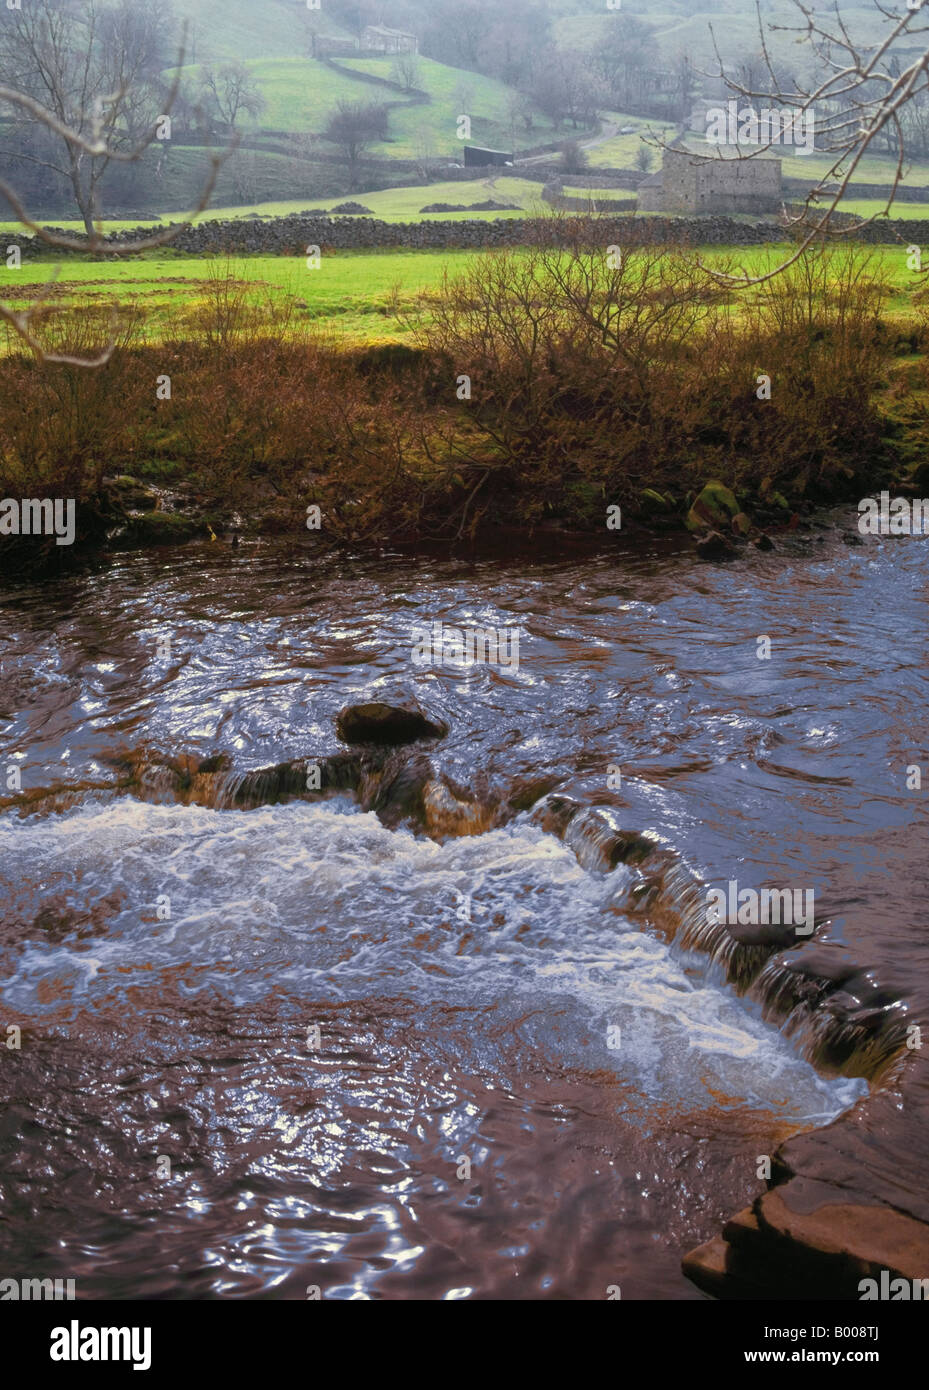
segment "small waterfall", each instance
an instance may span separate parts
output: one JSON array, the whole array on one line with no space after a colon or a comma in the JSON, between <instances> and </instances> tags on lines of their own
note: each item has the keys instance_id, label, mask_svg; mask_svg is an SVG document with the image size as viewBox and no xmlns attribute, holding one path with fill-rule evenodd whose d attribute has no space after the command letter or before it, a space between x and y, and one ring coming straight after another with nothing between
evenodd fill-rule
<instances>
[{"instance_id":1,"label":"small waterfall","mask_svg":"<svg viewBox=\"0 0 929 1390\"><path fill-rule=\"evenodd\" d=\"M765 1016L798 1042L809 1060L824 1069L874 1078L899 1056L907 1038L907 1009L836 943L811 936L798 942L792 925L749 926L708 917L706 886L655 833L627 829L614 806L586 806L566 795L548 792L531 810L530 821L565 842L588 872L609 873L623 864L629 871L613 905L681 949L710 957L736 991L759 1001ZM120 776L116 784L46 789L7 799L4 804L25 814L66 810L93 794L110 797L128 793L150 802L196 805L219 810L249 808L352 792L363 811L373 811L389 829L405 823L437 840L482 834L518 814L508 803L479 801L439 776L427 754L404 747L297 759L246 772L236 771L224 755L201 760L188 756L173 758L137 752L114 760Z\"/></svg>"},{"instance_id":2,"label":"small waterfall","mask_svg":"<svg viewBox=\"0 0 929 1390\"><path fill-rule=\"evenodd\" d=\"M548 795L532 811L532 821L565 841L587 870L610 873L621 862L633 870L631 881L621 889L617 905L630 916L645 918L651 928L683 950L707 955L724 973L727 982L739 992L759 1001L765 1017L798 1041L806 1058L822 1069L876 1080L901 1055L907 1040L907 1007L874 979L839 943L816 939L815 931L825 924L820 918L811 937L798 942L792 927L774 924L759 928L708 918L706 887L679 856L662 846L657 837L620 828L615 807L585 807L565 795Z\"/></svg>"},{"instance_id":3,"label":"small waterfall","mask_svg":"<svg viewBox=\"0 0 929 1390\"><path fill-rule=\"evenodd\" d=\"M165 763L144 763L137 769L137 780L132 789L141 799L157 803L168 803L180 799L181 783L181 776L174 768Z\"/></svg>"},{"instance_id":4,"label":"small waterfall","mask_svg":"<svg viewBox=\"0 0 929 1390\"><path fill-rule=\"evenodd\" d=\"M128 770L123 789L145 801L198 805L215 809L248 809L263 805L279 804L294 799L312 799L339 791L355 790L359 779L359 760L351 755L341 754L328 757L297 759L246 772L233 770L226 755L201 760L134 753L120 758L120 766Z\"/></svg>"}]
</instances>

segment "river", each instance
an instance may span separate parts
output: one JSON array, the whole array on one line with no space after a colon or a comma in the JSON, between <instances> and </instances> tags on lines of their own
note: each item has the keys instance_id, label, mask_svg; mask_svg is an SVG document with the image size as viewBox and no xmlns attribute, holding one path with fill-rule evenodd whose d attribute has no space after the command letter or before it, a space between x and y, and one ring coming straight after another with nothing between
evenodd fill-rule
<instances>
[{"instance_id":1,"label":"river","mask_svg":"<svg viewBox=\"0 0 929 1390\"><path fill-rule=\"evenodd\" d=\"M699 562L688 539L662 538L612 552L566 552L556 537L485 557L328 555L274 541L117 554L64 577L0 595L0 788L69 790L53 809L0 813L0 1036L18 1026L22 1045L0 1051L0 1188L6 1273L75 1279L79 1297L592 1298L702 1298L680 1271L680 1258L765 1187L757 1165L788 1136L821 1128L868 1095L869 1067L822 1046L815 1027L783 1027L758 996L736 992L719 959L677 943L629 905L630 866L604 871L577 844L547 832L528 810L479 834L435 840L362 810L350 794L242 810L112 794L113 759L126 750L230 756L236 770L338 752L334 718L344 705L412 691L451 728L431 756L453 784L489 801L534 778L581 802L610 805L623 824L651 835L703 883L790 886L815 892L818 936L841 944L880 990L880 1003L917 1020L929 997L925 795L906 786L908 765L929 773L929 684L924 646L929 555L920 537L842 542L850 517L835 512L764 554L751 549L729 566ZM519 630L519 666L423 667L411 662L412 632L435 623Z\"/></svg>"}]
</instances>

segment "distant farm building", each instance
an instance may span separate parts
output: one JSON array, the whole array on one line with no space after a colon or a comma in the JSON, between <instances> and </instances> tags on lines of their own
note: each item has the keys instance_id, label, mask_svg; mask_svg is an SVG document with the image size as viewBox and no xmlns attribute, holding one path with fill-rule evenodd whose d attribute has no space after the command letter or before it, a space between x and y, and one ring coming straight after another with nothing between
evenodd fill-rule
<instances>
[{"instance_id":1,"label":"distant farm building","mask_svg":"<svg viewBox=\"0 0 929 1390\"><path fill-rule=\"evenodd\" d=\"M364 28L361 37L361 48L387 53L399 53L403 52L418 53L419 41L415 35L382 26L371 26Z\"/></svg>"},{"instance_id":2,"label":"distant farm building","mask_svg":"<svg viewBox=\"0 0 929 1390\"><path fill-rule=\"evenodd\" d=\"M493 165L504 166L512 164L513 160L512 153L470 146L464 146L464 167L484 167Z\"/></svg>"},{"instance_id":3,"label":"distant farm building","mask_svg":"<svg viewBox=\"0 0 929 1390\"><path fill-rule=\"evenodd\" d=\"M312 34L312 57L316 58L346 56L356 56L358 52L358 44L356 40L342 37L317 34Z\"/></svg>"},{"instance_id":4,"label":"distant farm building","mask_svg":"<svg viewBox=\"0 0 929 1390\"><path fill-rule=\"evenodd\" d=\"M640 211L696 214L771 213L779 211L782 199L781 159L765 156L741 158L718 155L700 158L685 149L665 149L661 171L645 179L638 187L638 206Z\"/></svg>"}]
</instances>

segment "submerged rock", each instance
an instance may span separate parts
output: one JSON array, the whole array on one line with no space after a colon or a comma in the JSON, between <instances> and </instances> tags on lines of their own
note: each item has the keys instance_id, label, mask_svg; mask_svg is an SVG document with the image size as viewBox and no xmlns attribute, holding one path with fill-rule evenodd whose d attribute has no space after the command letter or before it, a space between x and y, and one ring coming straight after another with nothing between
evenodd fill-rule
<instances>
[{"instance_id":1,"label":"submerged rock","mask_svg":"<svg viewBox=\"0 0 929 1390\"><path fill-rule=\"evenodd\" d=\"M495 817L495 807L471 798L456 795L444 781L428 781L423 788L423 804L425 816L425 831L433 838L440 839L481 834L492 827Z\"/></svg>"},{"instance_id":2,"label":"submerged rock","mask_svg":"<svg viewBox=\"0 0 929 1390\"><path fill-rule=\"evenodd\" d=\"M413 700L402 706L376 702L347 706L337 715L336 728L339 739L348 744L376 744L392 746L413 743L422 740L443 738L448 732L448 724L431 718Z\"/></svg>"},{"instance_id":3,"label":"submerged rock","mask_svg":"<svg viewBox=\"0 0 929 1390\"><path fill-rule=\"evenodd\" d=\"M157 510L160 500L158 493L140 480L130 475L120 475L105 481L104 490L110 501L122 509L150 512Z\"/></svg>"},{"instance_id":4,"label":"submerged rock","mask_svg":"<svg viewBox=\"0 0 929 1390\"><path fill-rule=\"evenodd\" d=\"M387 828L395 828L402 823L408 823L418 830L426 827L425 790L434 781L436 774L431 761L421 753L409 753L405 751L388 752L385 756L372 758L364 757L357 792L359 804L365 811L373 811Z\"/></svg>"},{"instance_id":5,"label":"submerged rock","mask_svg":"<svg viewBox=\"0 0 929 1390\"><path fill-rule=\"evenodd\" d=\"M725 536L714 530L697 540L696 547L697 554L703 559L714 560L732 559L737 553L735 546Z\"/></svg>"},{"instance_id":6,"label":"submerged rock","mask_svg":"<svg viewBox=\"0 0 929 1390\"><path fill-rule=\"evenodd\" d=\"M126 530L125 539L128 543L144 545L176 545L205 534L207 530L205 523L193 517L161 511L152 511L132 519Z\"/></svg>"}]
</instances>

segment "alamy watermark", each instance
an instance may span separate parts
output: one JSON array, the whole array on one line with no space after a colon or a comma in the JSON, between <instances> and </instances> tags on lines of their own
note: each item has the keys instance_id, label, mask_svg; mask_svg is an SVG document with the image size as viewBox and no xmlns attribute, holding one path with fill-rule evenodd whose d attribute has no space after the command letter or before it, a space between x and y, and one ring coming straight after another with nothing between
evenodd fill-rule
<instances>
[{"instance_id":1,"label":"alamy watermark","mask_svg":"<svg viewBox=\"0 0 929 1390\"><path fill-rule=\"evenodd\" d=\"M789 145L800 155L813 154L815 145L815 120L813 108L795 111L766 107L757 110L753 107L740 107L738 100L731 100L724 106L708 108L706 112L706 141L715 144L764 146Z\"/></svg>"},{"instance_id":2,"label":"alamy watermark","mask_svg":"<svg viewBox=\"0 0 929 1390\"><path fill-rule=\"evenodd\" d=\"M878 499L871 497L863 499L858 504L858 529L861 534L880 535L929 535L929 499L897 497L891 498L889 492L882 490Z\"/></svg>"},{"instance_id":3,"label":"alamy watermark","mask_svg":"<svg viewBox=\"0 0 929 1390\"><path fill-rule=\"evenodd\" d=\"M75 539L75 499L21 499L5 498L0 501L0 536L56 536L56 545L72 545Z\"/></svg>"},{"instance_id":4,"label":"alamy watermark","mask_svg":"<svg viewBox=\"0 0 929 1390\"><path fill-rule=\"evenodd\" d=\"M2 1277L0 1281L0 1301L71 1301L76 1298L74 1278L22 1278Z\"/></svg>"},{"instance_id":5,"label":"alamy watermark","mask_svg":"<svg viewBox=\"0 0 929 1390\"><path fill-rule=\"evenodd\" d=\"M810 935L815 927L814 910L815 889L767 889L739 888L737 881L729 881L726 889L707 889L706 921L711 925L723 922L744 925L793 925L798 936Z\"/></svg>"},{"instance_id":6,"label":"alamy watermark","mask_svg":"<svg viewBox=\"0 0 929 1390\"><path fill-rule=\"evenodd\" d=\"M151 1328L132 1326L109 1327L83 1326L73 1318L68 1326L58 1326L51 1330L49 1356L52 1361L122 1361L131 1362L133 1370L149 1370L152 1362L152 1347Z\"/></svg>"},{"instance_id":7,"label":"alamy watermark","mask_svg":"<svg viewBox=\"0 0 929 1390\"><path fill-rule=\"evenodd\" d=\"M866 1278L860 1281L858 1285L860 1301L886 1300L895 1301L922 1301L929 1300L929 1279L908 1279L901 1277L891 1278L890 1272L885 1269L880 1271L880 1279Z\"/></svg>"},{"instance_id":8,"label":"alamy watermark","mask_svg":"<svg viewBox=\"0 0 929 1390\"><path fill-rule=\"evenodd\" d=\"M467 669L479 664L494 665L515 672L519 669L519 645L520 629L516 627L492 628L458 628L446 625L440 619L428 627L414 629L411 659L416 666L440 666Z\"/></svg>"}]
</instances>

